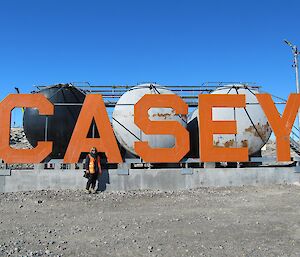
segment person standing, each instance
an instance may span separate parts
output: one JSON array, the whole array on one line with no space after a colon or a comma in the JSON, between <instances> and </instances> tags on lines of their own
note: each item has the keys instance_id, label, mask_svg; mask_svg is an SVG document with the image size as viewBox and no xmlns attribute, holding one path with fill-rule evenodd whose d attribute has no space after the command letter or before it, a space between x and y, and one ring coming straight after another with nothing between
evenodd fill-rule
<instances>
[{"instance_id":1,"label":"person standing","mask_svg":"<svg viewBox=\"0 0 300 257\"><path fill-rule=\"evenodd\" d=\"M102 171L101 169L100 156L98 155L96 147L92 147L90 152L86 157L85 164L86 176L88 179L86 186L86 192L89 193L95 193L97 192L95 188L98 175L101 175Z\"/></svg>"}]
</instances>

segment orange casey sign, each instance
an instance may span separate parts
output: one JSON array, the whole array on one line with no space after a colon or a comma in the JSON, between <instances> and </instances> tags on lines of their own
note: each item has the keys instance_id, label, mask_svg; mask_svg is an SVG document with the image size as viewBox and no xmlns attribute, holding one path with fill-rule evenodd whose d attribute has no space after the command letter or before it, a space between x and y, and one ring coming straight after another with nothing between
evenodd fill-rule
<instances>
[{"instance_id":1,"label":"orange casey sign","mask_svg":"<svg viewBox=\"0 0 300 257\"><path fill-rule=\"evenodd\" d=\"M189 152L189 135L187 130L175 121L151 121L148 117L148 109L158 107L172 108L176 114L186 115L188 111L188 105L177 95L155 95L144 95L134 106L134 120L136 125L147 134L154 134L173 135L176 140L175 146L171 148L151 148L147 142L136 142L134 147L137 154L146 162L178 162ZM64 158L65 163L77 163L81 152L87 152L94 145L100 152L105 152L109 163L122 163L122 159L106 110L102 96L97 94L91 94L86 96ZM212 121L212 107L231 107L242 108L246 106L245 95L224 95L208 94L199 96L199 127L201 132L199 136L200 162L218 162L222 161L235 162L243 162L248 161L248 147L237 148L215 147L213 141L213 134L237 134L236 121L232 120ZM11 112L15 107L37 108L40 115L54 115L54 106L43 94L10 94L0 104L0 158L9 163L38 163L45 159L51 152L53 142L39 142L34 149L14 149L10 147L10 120ZM255 94L262 108L275 135L277 144L277 161L290 161L290 140L289 136L300 105L300 94L290 94L283 115L279 114L273 101L269 94ZM94 118L101 138L87 138L88 128Z\"/></svg>"}]
</instances>

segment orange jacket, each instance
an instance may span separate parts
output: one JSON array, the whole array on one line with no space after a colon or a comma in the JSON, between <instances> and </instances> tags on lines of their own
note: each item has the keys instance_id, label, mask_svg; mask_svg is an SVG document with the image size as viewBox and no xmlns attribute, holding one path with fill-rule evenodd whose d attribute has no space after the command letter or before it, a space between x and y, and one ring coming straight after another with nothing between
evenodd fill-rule
<instances>
[{"instance_id":1,"label":"orange jacket","mask_svg":"<svg viewBox=\"0 0 300 257\"><path fill-rule=\"evenodd\" d=\"M100 175L102 172L101 167L100 158L97 154L97 157L95 158L93 158L89 153L86 158L85 165L85 169L90 172L89 173L93 174L98 172Z\"/></svg>"}]
</instances>

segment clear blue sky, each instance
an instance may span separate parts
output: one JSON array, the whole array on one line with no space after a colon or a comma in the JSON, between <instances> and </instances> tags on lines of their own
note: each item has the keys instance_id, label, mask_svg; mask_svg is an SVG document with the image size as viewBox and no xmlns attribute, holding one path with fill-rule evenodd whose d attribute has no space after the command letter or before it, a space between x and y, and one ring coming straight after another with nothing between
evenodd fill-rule
<instances>
[{"instance_id":1,"label":"clear blue sky","mask_svg":"<svg viewBox=\"0 0 300 257\"><path fill-rule=\"evenodd\" d=\"M128 0L95 1L57 0L1 0L0 5L0 39L0 80L1 92L0 99L13 92L16 85L25 93L32 91L34 85L60 83L75 81L88 81L94 84L134 84L144 81L154 81L163 85L173 85L180 84L193 85L208 81L256 81L264 90L279 96L286 97L295 90L294 72L292 68L292 55L289 48L282 41L286 38L300 46L300 0L249 1L241 0L196 1L188 0L183 1L165 0L138 1Z\"/></svg>"}]
</instances>

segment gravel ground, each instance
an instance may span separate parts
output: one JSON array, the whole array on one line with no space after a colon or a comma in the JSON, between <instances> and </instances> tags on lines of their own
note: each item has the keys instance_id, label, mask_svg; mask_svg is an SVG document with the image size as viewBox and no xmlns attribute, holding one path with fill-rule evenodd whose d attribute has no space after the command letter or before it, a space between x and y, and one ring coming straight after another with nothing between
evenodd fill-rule
<instances>
[{"instance_id":1,"label":"gravel ground","mask_svg":"<svg viewBox=\"0 0 300 257\"><path fill-rule=\"evenodd\" d=\"M83 191L43 191L0 194L0 256L160 256L218 256L222 257L229 256L300 256L300 187L295 185L273 186L263 187L209 188L176 192L137 191L113 193L105 192L90 196Z\"/></svg>"},{"instance_id":2,"label":"gravel ground","mask_svg":"<svg viewBox=\"0 0 300 257\"><path fill-rule=\"evenodd\" d=\"M231 256L260 256L264 257L279 256L300 257L300 186L280 186L276 185L267 187L207 188L177 192L135 191L123 193L112 193L106 192L95 195L88 195L81 191L43 191L0 194L0 256L140 256L205 256L209 257L218 256L222 257ZM11 134L11 145L15 148L31 148L22 129L12 129ZM269 141L266 150L262 152L263 156L276 156L276 150L275 142Z\"/></svg>"}]
</instances>

